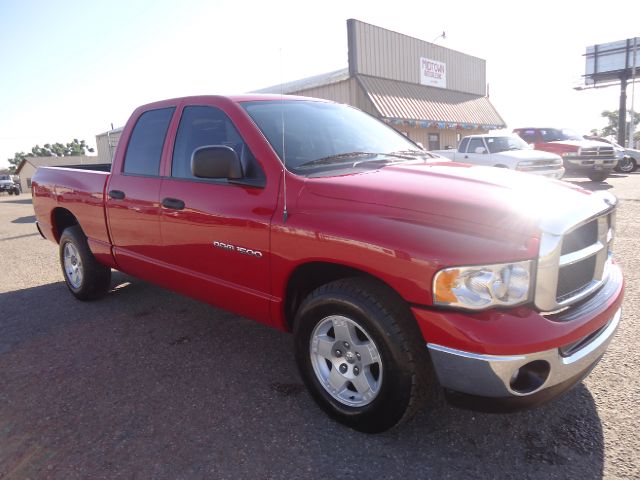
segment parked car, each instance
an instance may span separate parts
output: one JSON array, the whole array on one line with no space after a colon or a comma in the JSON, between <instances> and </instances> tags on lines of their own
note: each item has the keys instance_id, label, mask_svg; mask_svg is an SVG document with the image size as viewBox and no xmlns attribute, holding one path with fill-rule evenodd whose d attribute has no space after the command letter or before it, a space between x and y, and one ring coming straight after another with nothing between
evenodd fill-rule
<instances>
[{"instance_id":1,"label":"parked car","mask_svg":"<svg viewBox=\"0 0 640 480\"><path fill-rule=\"evenodd\" d=\"M593 136L585 136L586 139L595 140L611 144L615 149L618 162L615 170L622 173L630 173L636 170L640 161L640 150L623 147L614 141L606 138Z\"/></svg>"},{"instance_id":2,"label":"parked car","mask_svg":"<svg viewBox=\"0 0 640 480\"><path fill-rule=\"evenodd\" d=\"M19 195L21 192L20 183L13 178L13 176L6 174L0 174L0 192L6 192L10 195Z\"/></svg>"},{"instance_id":3,"label":"parked car","mask_svg":"<svg viewBox=\"0 0 640 480\"><path fill-rule=\"evenodd\" d=\"M302 378L314 400L333 417L355 429L368 432L383 431L407 419L442 390L454 403L495 410L533 406L557 396L584 378L601 359L619 324L624 285L620 269L612 259L617 201L614 196L507 170L452 162L430 154L382 122L350 106L304 97L248 95L234 97L206 96L166 100L137 108L126 124L112 164L99 171L79 167L39 167L31 183L37 226L43 236L58 244L62 275L70 292L79 300L94 300L109 291L112 267L293 334L296 361ZM245 354L287 356L276 351Z\"/></svg>"},{"instance_id":4,"label":"parked car","mask_svg":"<svg viewBox=\"0 0 640 480\"><path fill-rule=\"evenodd\" d=\"M593 181L602 181L606 179L617 164L616 158L613 146L609 144L585 139L571 129L563 128L517 128L513 131L520 136L524 141L532 145L537 150L542 150L560 155L563 159L566 173L581 174L586 176Z\"/></svg>"},{"instance_id":5,"label":"parked car","mask_svg":"<svg viewBox=\"0 0 640 480\"><path fill-rule=\"evenodd\" d=\"M457 150L440 150L432 152L458 162L505 168L536 174L552 178L561 179L565 171L561 157L555 154L531 149L521 138L515 135L495 135L485 134L483 135L472 135L465 137L461 140Z\"/></svg>"}]
</instances>

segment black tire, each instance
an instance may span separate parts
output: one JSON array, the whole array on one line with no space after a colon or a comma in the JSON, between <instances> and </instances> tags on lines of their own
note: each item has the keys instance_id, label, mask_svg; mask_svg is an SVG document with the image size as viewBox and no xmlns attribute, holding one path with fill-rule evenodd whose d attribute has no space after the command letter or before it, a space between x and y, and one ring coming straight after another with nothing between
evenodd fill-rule
<instances>
[{"instance_id":1,"label":"black tire","mask_svg":"<svg viewBox=\"0 0 640 480\"><path fill-rule=\"evenodd\" d=\"M615 169L619 172L624 173L630 173L636 170L637 166L637 163L635 159L631 157L625 157L619 161Z\"/></svg>"},{"instance_id":2,"label":"black tire","mask_svg":"<svg viewBox=\"0 0 640 480\"><path fill-rule=\"evenodd\" d=\"M423 338L410 311L393 291L375 280L363 278L350 278L332 282L316 289L304 300L297 313L294 326L294 339L297 364L304 382L312 396L321 408L338 421L358 431L373 433L385 431L409 419L424 403L427 398L437 393L435 378ZM341 391L359 404L354 406L347 404L348 400L337 398L338 392L330 393L329 388L323 385L322 373L317 373L317 368L323 368L339 377L338 367L323 357L326 367L319 367L314 357L319 358L313 351L314 342L315 332L329 321L336 319L347 319L354 328L358 338L348 351L334 353L335 345L344 343L335 341L332 351L333 359L340 368L345 367L345 375L356 373L357 360L361 359L358 349L366 353L363 341L378 354L379 363L366 366L363 359L361 367L363 376L378 384L378 388L372 399L355 399L359 394L356 389L357 379L352 383L347 380ZM332 341L330 336L325 336L323 341L328 344ZM355 365L348 365L347 358L354 360ZM334 331L334 340L338 340L338 334Z\"/></svg>"},{"instance_id":3,"label":"black tire","mask_svg":"<svg viewBox=\"0 0 640 480\"><path fill-rule=\"evenodd\" d=\"M97 262L88 245L86 237L79 226L75 225L64 230L61 236L59 244L59 254L61 266L66 285L74 296L80 300L93 300L101 297L106 294L110 286L111 276L111 269ZM65 252L67 256L67 263L65 266Z\"/></svg>"},{"instance_id":4,"label":"black tire","mask_svg":"<svg viewBox=\"0 0 640 480\"><path fill-rule=\"evenodd\" d=\"M598 182L604 181L609 176L609 172L603 171L593 171L588 174L588 177L591 181Z\"/></svg>"}]
</instances>

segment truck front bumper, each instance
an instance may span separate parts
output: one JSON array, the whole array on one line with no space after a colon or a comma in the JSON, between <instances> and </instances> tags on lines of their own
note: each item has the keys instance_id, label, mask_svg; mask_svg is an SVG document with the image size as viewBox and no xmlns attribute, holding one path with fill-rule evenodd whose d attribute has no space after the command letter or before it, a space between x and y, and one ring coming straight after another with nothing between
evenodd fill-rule
<instances>
[{"instance_id":1,"label":"truck front bumper","mask_svg":"<svg viewBox=\"0 0 640 480\"><path fill-rule=\"evenodd\" d=\"M469 398L471 405L476 401L483 410L487 408L479 403L490 403L489 399L497 399L496 408L505 407L531 406L542 402L569 388L586 376L602 357L619 325L622 310L618 310L606 325L583 345L569 354L564 353L558 348L532 354L503 356L476 354L432 344L427 344L439 381L443 387L457 393L486 398L487 402L478 402L479 399ZM465 400L459 396L458 400Z\"/></svg>"},{"instance_id":2,"label":"truck front bumper","mask_svg":"<svg viewBox=\"0 0 640 480\"><path fill-rule=\"evenodd\" d=\"M564 158L564 166L567 173L574 173L596 171L612 171L618 163L618 160L614 158L600 159L591 159L572 158L570 159Z\"/></svg>"},{"instance_id":3,"label":"truck front bumper","mask_svg":"<svg viewBox=\"0 0 640 480\"><path fill-rule=\"evenodd\" d=\"M510 351L503 353L498 352L479 353L460 348L450 347L425 335L429 352L435 372L450 401L456 405L487 411L504 411L537 405L553 398L582 380L602 358L618 327L621 316L621 304L623 292L623 279L618 266L614 265L609 279L602 288L587 300L566 311L553 315L542 315L531 312L522 312L522 317L505 312L479 319L485 326L467 335L467 339L477 337L482 333L493 331L492 337L505 342L511 341L528 326L534 327L517 339L521 344L508 346ZM524 341L525 337L531 340L536 336L546 339L541 349L535 349ZM467 326L476 322L467 316ZM433 329L437 321L429 324ZM495 343L493 349L499 348Z\"/></svg>"}]
</instances>

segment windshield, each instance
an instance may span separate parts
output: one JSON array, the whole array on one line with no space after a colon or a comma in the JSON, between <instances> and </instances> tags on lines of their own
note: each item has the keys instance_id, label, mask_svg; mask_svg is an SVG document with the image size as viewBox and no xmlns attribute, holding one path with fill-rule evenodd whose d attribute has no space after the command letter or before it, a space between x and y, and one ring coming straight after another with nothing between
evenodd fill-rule
<instances>
[{"instance_id":1,"label":"windshield","mask_svg":"<svg viewBox=\"0 0 640 480\"><path fill-rule=\"evenodd\" d=\"M401 134L369 115L347 105L312 101L288 101L259 101L242 103L243 107L261 130L281 160L286 157L286 167L295 173L307 175L310 168L325 168L348 164L354 165L369 162L381 162L381 156L391 154L392 161L401 161L412 160L419 154L422 158L431 156Z\"/></svg>"},{"instance_id":2,"label":"windshield","mask_svg":"<svg viewBox=\"0 0 640 480\"><path fill-rule=\"evenodd\" d=\"M515 150L521 150L529 148L528 144L518 137L512 136L502 136L498 137L486 137L485 139L490 153L498 153L506 151Z\"/></svg>"},{"instance_id":3,"label":"windshield","mask_svg":"<svg viewBox=\"0 0 640 480\"><path fill-rule=\"evenodd\" d=\"M7 175L0 175L0 180L11 180L11 178Z\"/></svg>"},{"instance_id":4,"label":"windshield","mask_svg":"<svg viewBox=\"0 0 640 480\"><path fill-rule=\"evenodd\" d=\"M570 129L541 129L542 140L545 142L559 141L568 140L583 140L583 137L576 132Z\"/></svg>"}]
</instances>

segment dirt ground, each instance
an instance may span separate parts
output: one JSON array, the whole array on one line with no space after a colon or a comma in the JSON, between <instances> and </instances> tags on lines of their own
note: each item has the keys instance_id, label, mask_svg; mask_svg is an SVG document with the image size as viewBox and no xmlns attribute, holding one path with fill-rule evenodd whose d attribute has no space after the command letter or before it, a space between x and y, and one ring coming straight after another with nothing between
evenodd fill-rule
<instances>
[{"instance_id":1,"label":"dirt ground","mask_svg":"<svg viewBox=\"0 0 640 480\"><path fill-rule=\"evenodd\" d=\"M424 411L407 424L381 435L367 435L354 432L328 419L305 392L295 367L290 336L116 272L113 291L98 302L78 302L69 294L63 282L57 259L57 247L36 234L30 195L0 197L0 478L104 479L269 478L476 478L581 478L640 478L640 286L640 173L614 176L602 184L573 180L592 189L608 189L620 198L615 252L626 276L627 287L621 326L604 359L584 382L556 401L534 410L505 415L475 413L443 405Z\"/></svg>"}]
</instances>

